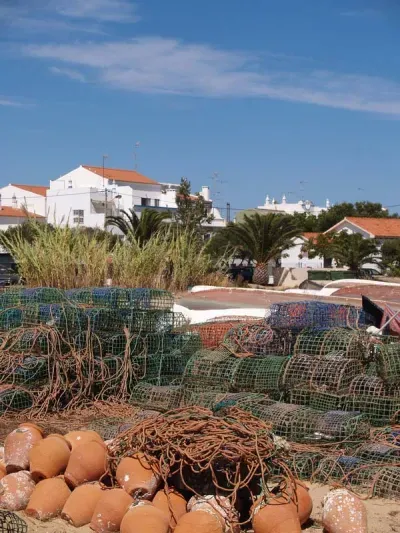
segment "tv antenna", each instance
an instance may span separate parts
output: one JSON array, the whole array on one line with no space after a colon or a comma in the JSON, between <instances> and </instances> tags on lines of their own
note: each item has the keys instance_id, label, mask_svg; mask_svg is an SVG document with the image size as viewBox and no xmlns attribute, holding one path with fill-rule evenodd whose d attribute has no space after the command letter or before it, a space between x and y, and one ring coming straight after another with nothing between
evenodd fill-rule
<instances>
[{"instance_id":1,"label":"tv antenna","mask_svg":"<svg viewBox=\"0 0 400 533\"><path fill-rule=\"evenodd\" d=\"M138 169L138 149L140 146L140 141L137 141L134 146L134 168L136 172Z\"/></svg>"},{"instance_id":2,"label":"tv antenna","mask_svg":"<svg viewBox=\"0 0 400 533\"><path fill-rule=\"evenodd\" d=\"M222 184L227 183L225 180L221 180L219 176L219 172L215 171L209 179L213 180L212 181L212 195L213 199L217 200L222 203L222 194L220 188Z\"/></svg>"},{"instance_id":3,"label":"tv antenna","mask_svg":"<svg viewBox=\"0 0 400 533\"><path fill-rule=\"evenodd\" d=\"M298 183L300 183L300 192L301 200L304 201L304 192L305 188L304 185L308 183L307 181L303 180L302 180Z\"/></svg>"}]
</instances>

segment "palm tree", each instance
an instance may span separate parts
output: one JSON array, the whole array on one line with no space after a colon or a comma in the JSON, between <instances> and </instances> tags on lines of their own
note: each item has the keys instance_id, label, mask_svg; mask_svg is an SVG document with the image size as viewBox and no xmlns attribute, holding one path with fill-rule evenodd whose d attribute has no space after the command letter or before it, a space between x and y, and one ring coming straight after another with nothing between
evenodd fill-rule
<instances>
[{"instance_id":1,"label":"palm tree","mask_svg":"<svg viewBox=\"0 0 400 533\"><path fill-rule=\"evenodd\" d=\"M164 220L171 218L170 212L161 212L150 209L143 209L140 219L131 207L129 211L121 210L121 215L115 216L108 216L106 220L106 225L116 227L129 239L137 240L140 245L148 241L152 235L159 232L163 228Z\"/></svg>"},{"instance_id":2,"label":"palm tree","mask_svg":"<svg viewBox=\"0 0 400 533\"><path fill-rule=\"evenodd\" d=\"M227 245L231 245L241 252L247 254L250 259L256 261L256 266L253 277L254 283L263 285L267 284L269 275L268 268L270 261L280 258L285 251L292 247L294 238L300 235L301 231L295 224L291 216L274 213L270 213L266 215L261 215L257 213L251 215L244 215L244 221L230 225L220 232L215 238L220 246Z\"/></svg>"},{"instance_id":3,"label":"palm tree","mask_svg":"<svg viewBox=\"0 0 400 533\"><path fill-rule=\"evenodd\" d=\"M360 234L349 234L342 232L334 238L334 257L339 267L340 266L346 266L351 270L359 273L363 265L368 263L373 264L379 264L379 251L375 239L366 239Z\"/></svg>"}]
</instances>

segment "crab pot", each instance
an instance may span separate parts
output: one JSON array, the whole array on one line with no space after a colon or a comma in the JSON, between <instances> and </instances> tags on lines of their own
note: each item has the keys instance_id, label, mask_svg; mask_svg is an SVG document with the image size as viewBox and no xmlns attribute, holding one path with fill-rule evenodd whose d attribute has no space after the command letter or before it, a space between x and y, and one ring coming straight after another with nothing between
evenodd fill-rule
<instances>
[{"instance_id":1,"label":"crab pot","mask_svg":"<svg viewBox=\"0 0 400 533\"><path fill-rule=\"evenodd\" d=\"M363 368L360 362L354 359L348 359L338 356L325 356L317 359L313 368L310 382L311 388L319 389L327 391L336 392L343 391L349 388L350 384L357 375L362 373Z\"/></svg>"},{"instance_id":2,"label":"crab pot","mask_svg":"<svg viewBox=\"0 0 400 533\"><path fill-rule=\"evenodd\" d=\"M357 396L359 395L349 395L346 402L346 410L353 411L361 411L373 426L381 426L386 424L399 423L400 419L400 398L396 397L375 396L369 395Z\"/></svg>"},{"instance_id":3,"label":"crab pot","mask_svg":"<svg viewBox=\"0 0 400 533\"><path fill-rule=\"evenodd\" d=\"M357 412L335 411L327 411L329 412L319 414L315 428L316 432L319 434L322 440L345 440L351 438L364 439L368 438L370 427L365 416Z\"/></svg>"},{"instance_id":4,"label":"crab pot","mask_svg":"<svg viewBox=\"0 0 400 533\"><path fill-rule=\"evenodd\" d=\"M130 403L159 411L167 411L179 407L182 394L182 388L179 386L156 386L146 383L140 383L131 390Z\"/></svg>"},{"instance_id":5,"label":"crab pot","mask_svg":"<svg viewBox=\"0 0 400 533\"><path fill-rule=\"evenodd\" d=\"M190 359L186 367L183 379L184 385L192 390L197 389L203 390L210 388L212 389L219 388L220 392L228 392L230 387L231 380L242 360L233 356L226 350L200 350Z\"/></svg>"},{"instance_id":6,"label":"crab pot","mask_svg":"<svg viewBox=\"0 0 400 533\"><path fill-rule=\"evenodd\" d=\"M378 375L389 385L398 385L400 382L400 342L387 345L381 345L378 350L376 362Z\"/></svg>"},{"instance_id":7,"label":"crab pot","mask_svg":"<svg viewBox=\"0 0 400 533\"><path fill-rule=\"evenodd\" d=\"M288 390L295 388L309 388L311 384L312 375L319 361L319 358L303 354L299 354L292 357L288 362L283 373L282 380L283 387Z\"/></svg>"},{"instance_id":8,"label":"crab pot","mask_svg":"<svg viewBox=\"0 0 400 533\"><path fill-rule=\"evenodd\" d=\"M327 392L311 391L310 395L309 406L314 409L322 411L326 411L339 410L344 409L346 404L347 396L346 394L336 394Z\"/></svg>"},{"instance_id":9,"label":"crab pot","mask_svg":"<svg viewBox=\"0 0 400 533\"><path fill-rule=\"evenodd\" d=\"M380 469L378 474L375 479L374 490L373 496L384 498L395 500L400 500L400 467L396 466L391 467L384 467Z\"/></svg>"}]
</instances>

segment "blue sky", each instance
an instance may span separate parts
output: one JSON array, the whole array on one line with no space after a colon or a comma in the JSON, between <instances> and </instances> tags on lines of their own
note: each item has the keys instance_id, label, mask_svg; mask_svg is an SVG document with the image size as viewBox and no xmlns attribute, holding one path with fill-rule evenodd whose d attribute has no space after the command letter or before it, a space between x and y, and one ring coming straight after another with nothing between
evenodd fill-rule
<instances>
[{"instance_id":1,"label":"blue sky","mask_svg":"<svg viewBox=\"0 0 400 533\"><path fill-rule=\"evenodd\" d=\"M212 172L219 172L220 203L229 201L234 209L261 205L267 193L278 198L285 192L293 201L303 194L321 205L327 197L333 202L369 199L388 205L400 204L400 55L400 1L391 0L137 0L0 0L0 123L1 185L13 182L45 184L80 164L101 165L102 154L108 154L109 167L134 168L133 149L138 140L139 171L157 180L178 182L181 176L189 177L196 191L204 184L212 185Z\"/></svg>"}]
</instances>

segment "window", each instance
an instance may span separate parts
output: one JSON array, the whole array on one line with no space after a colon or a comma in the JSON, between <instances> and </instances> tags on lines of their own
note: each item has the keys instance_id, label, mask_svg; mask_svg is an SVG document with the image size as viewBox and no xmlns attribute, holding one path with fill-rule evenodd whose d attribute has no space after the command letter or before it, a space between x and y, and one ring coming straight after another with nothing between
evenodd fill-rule
<instances>
[{"instance_id":1,"label":"window","mask_svg":"<svg viewBox=\"0 0 400 533\"><path fill-rule=\"evenodd\" d=\"M154 202L154 206L156 207L160 207L160 201L159 199L155 199Z\"/></svg>"},{"instance_id":2,"label":"window","mask_svg":"<svg viewBox=\"0 0 400 533\"><path fill-rule=\"evenodd\" d=\"M73 220L74 224L83 224L84 222L84 210L73 210Z\"/></svg>"},{"instance_id":3,"label":"window","mask_svg":"<svg viewBox=\"0 0 400 533\"><path fill-rule=\"evenodd\" d=\"M150 206L150 199L148 198L141 198L141 206Z\"/></svg>"}]
</instances>

